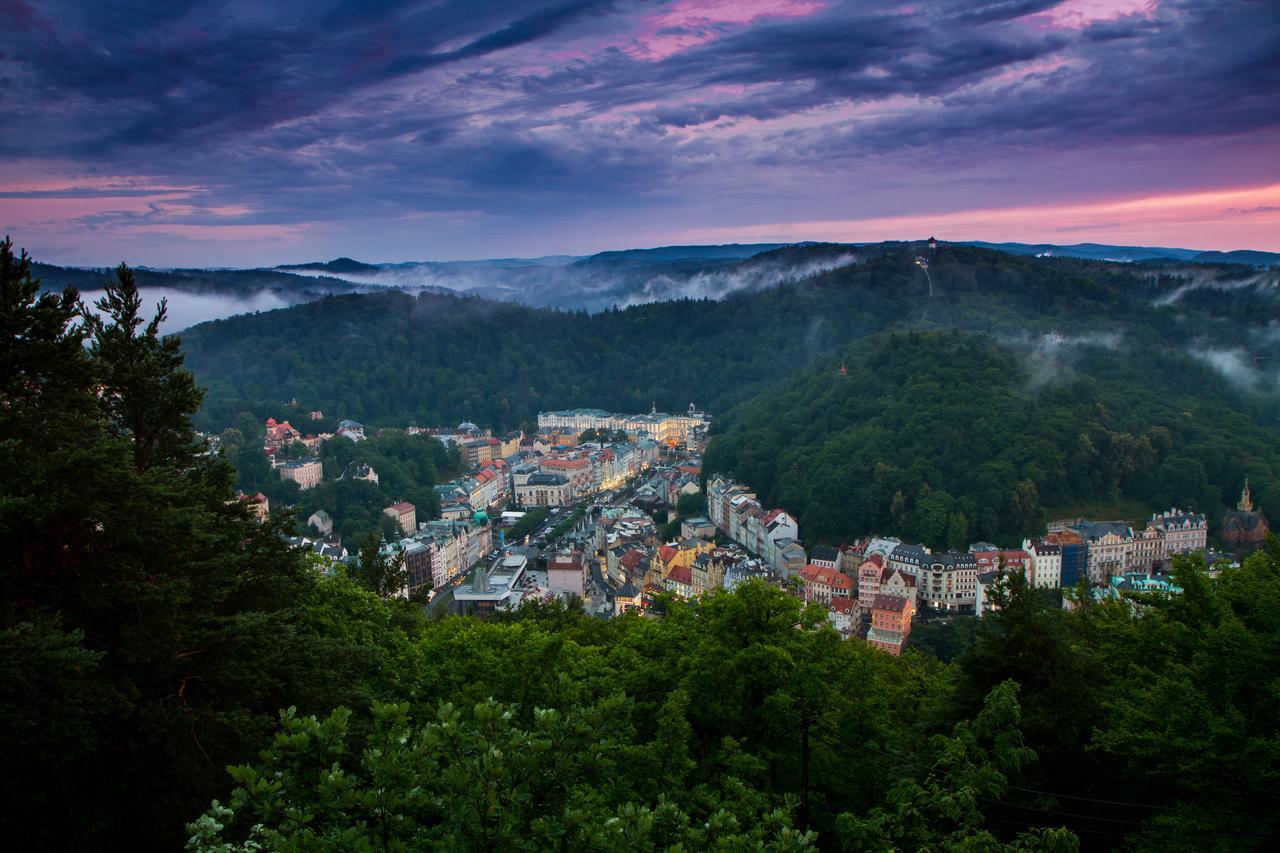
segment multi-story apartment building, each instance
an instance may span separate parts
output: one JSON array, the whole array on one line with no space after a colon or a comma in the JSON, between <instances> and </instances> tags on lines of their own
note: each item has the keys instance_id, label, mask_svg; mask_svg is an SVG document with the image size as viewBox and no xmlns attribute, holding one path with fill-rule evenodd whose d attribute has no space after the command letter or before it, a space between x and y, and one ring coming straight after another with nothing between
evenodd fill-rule
<instances>
[{"instance_id":1,"label":"multi-story apartment building","mask_svg":"<svg viewBox=\"0 0 1280 853\"><path fill-rule=\"evenodd\" d=\"M1148 528L1154 528L1164 533L1165 549L1167 555L1180 554L1203 550L1207 547L1207 521L1204 514L1186 512L1177 508L1173 508L1160 514L1154 514L1148 522Z\"/></svg>"},{"instance_id":2,"label":"multi-story apartment building","mask_svg":"<svg viewBox=\"0 0 1280 853\"><path fill-rule=\"evenodd\" d=\"M908 574L916 575L920 573L921 567L930 557L930 550L922 545L908 544L896 544L888 554L888 565L896 570L902 571Z\"/></svg>"},{"instance_id":3,"label":"multi-story apartment building","mask_svg":"<svg viewBox=\"0 0 1280 853\"><path fill-rule=\"evenodd\" d=\"M280 469L282 479L292 480L298 483L299 489L309 489L319 485L323 476L322 464L317 457L304 457L286 462Z\"/></svg>"},{"instance_id":4,"label":"multi-story apartment building","mask_svg":"<svg viewBox=\"0 0 1280 853\"><path fill-rule=\"evenodd\" d=\"M1085 571L1090 583L1097 585L1108 585L1111 577L1124 575L1129 569L1133 553L1133 530L1123 521L1097 522L1085 521L1075 524L1072 529L1080 535L1085 545Z\"/></svg>"},{"instance_id":5,"label":"multi-story apartment building","mask_svg":"<svg viewBox=\"0 0 1280 853\"><path fill-rule=\"evenodd\" d=\"M1045 542L1058 545L1060 552L1060 586L1065 588L1075 586L1083 578L1087 578L1086 548L1083 537L1073 529L1050 533L1043 538Z\"/></svg>"},{"instance_id":6,"label":"multi-story apartment building","mask_svg":"<svg viewBox=\"0 0 1280 853\"><path fill-rule=\"evenodd\" d=\"M835 569L839 569L841 560L838 548L827 546L815 546L810 550L809 561L813 565Z\"/></svg>"},{"instance_id":7,"label":"multi-story apartment building","mask_svg":"<svg viewBox=\"0 0 1280 853\"><path fill-rule=\"evenodd\" d=\"M406 536L411 536L416 530L416 507L411 503L402 501L384 509L383 513L395 520L402 533Z\"/></svg>"},{"instance_id":8,"label":"multi-story apartment building","mask_svg":"<svg viewBox=\"0 0 1280 853\"><path fill-rule=\"evenodd\" d=\"M547 563L548 586L555 595L575 595L582 599L585 593L586 568L582 552L574 550L567 550L557 554Z\"/></svg>"},{"instance_id":9,"label":"multi-story apartment building","mask_svg":"<svg viewBox=\"0 0 1280 853\"><path fill-rule=\"evenodd\" d=\"M884 594L902 597L907 599L911 606L912 612L916 610L918 598L918 578L887 566L882 570L877 594Z\"/></svg>"},{"instance_id":10,"label":"multi-story apartment building","mask_svg":"<svg viewBox=\"0 0 1280 853\"><path fill-rule=\"evenodd\" d=\"M594 470L590 459L585 457L572 457L568 458L553 458L545 460L542 464L543 472L562 475L569 481L574 494L589 494L595 491L597 484L596 479L597 475Z\"/></svg>"},{"instance_id":11,"label":"multi-story apartment building","mask_svg":"<svg viewBox=\"0 0 1280 853\"><path fill-rule=\"evenodd\" d=\"M1137 572L1149 572L1167 560L1167 543L1164 531L1158 527L1149 525L1143 530L1135 531L1133 535L1132 548L1129 564L1129 570Z\"/></svg>"},{"instance_id":12,"label":"multi-story apartment building","mask_svg":"<svg viewBox=\"0 0 1280 853\"><path fill-rule=\"evenodd\" d=\"M1028 553L1030 560L1028 579L1031 585L1038 588L1059 588L1062 584L1062 549L1059 544L1043 539L1028 539L1023 541L1023 550Z\"/></svg>"},{"instance_id":13,"label":"multi-story apartment building","mask_svg":"<svg viewBox=\"0 0 1280 853\"><path fill-rule=\"evenodd\" d=\"M849 576L831 567L808 564L803 571L803 591L805 601L811 601L826 605L836 596L851 597L855 594L856 582Z\"/></svg>"},{"instance_id":14,"label":"multi-story apartment building","mask_svg":"<svg viewBox=\"0 0 1280 853\"><path fill-rule=\"evenodd\" d=\"M871 603L879 592L882 573L886 568L884 557L879 554L871 554L859 567L857 573L858 582L857 591L858 600L864 605L865 610L869 615Z\"/></svg>"},{"instance_id":15,"label":"multi-story apartment building","mask_svg":"<svg viewBox=\"0 0 1280 853\"><path fill-rule=\"evenodd\" d=\"M564 506L571 503L574 495L570 481L561 474L551 473L536 473L528 476L524 483L517 482L516 491L516 500L522 506Z\"/></svg>"},{"instance_id":16,"label":"multi-story apartment building","mask_svg":"<svg viewBox=\"0 0 1280 853\"><path fill-rule=\"evenodd\" d=\"M871 609L870 627L867 634L867 641L873 646L893 655L899 655L909 637L914 610L907 598L879 593L872 602Z\"/></svg>"},{"instance_id":17,"label":"multi-story apartment building","mask_svg":"<svg viewBox=\"0 0 1280 853\"><path fill-rule=\"evenodd\" d=\"M917 579L919 600L921 604L936 610L949 611L960 611L971 610L976 606L977 580L977 564L974 555L950 552L942 554L928 554L923 558Z\"/></svg>"},{"instance_id":18,"label":"multi-story apartment building","mask_svg":"<svg viewBox=\"0 0 1280 853\"><path fill-rule=\"evenodd\" d=\"M842 635L847 637L853 634L859 627L861 615L861 609L857 599L848 597L837 596L832 598L828 606L828 616L833 628Z\"/></svg>"}]
</instances>

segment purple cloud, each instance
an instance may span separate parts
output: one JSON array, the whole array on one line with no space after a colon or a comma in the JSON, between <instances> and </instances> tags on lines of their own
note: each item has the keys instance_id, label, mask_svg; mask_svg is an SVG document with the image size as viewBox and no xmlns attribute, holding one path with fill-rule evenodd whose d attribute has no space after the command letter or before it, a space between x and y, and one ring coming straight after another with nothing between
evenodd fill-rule
<instances>
[{"instance_id":1,"label":"purple cloud","mask_svg":"<svg viewBox=\"0 0 1280 853\"><path fill-rule=\"evenodd\" d=\"M776 223L856 219L1091 202L1280 183L1272 139L1280 119L1280 20L1265 2L1066 0L843 2L808 0L596 2L294 2L77 2L73 0L2 0L0 65L0 227L44 257L71 262L266 263L346 254L388 259L578 252L646 243L668 233Z\"/></svg>"}]
</instances>

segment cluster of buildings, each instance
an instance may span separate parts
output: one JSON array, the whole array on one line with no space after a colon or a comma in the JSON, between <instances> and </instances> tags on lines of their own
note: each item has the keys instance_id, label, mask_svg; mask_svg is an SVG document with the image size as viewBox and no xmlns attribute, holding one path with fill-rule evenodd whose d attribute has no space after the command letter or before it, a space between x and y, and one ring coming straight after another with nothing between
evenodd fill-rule
<instances>
[{"instance_id":1,"label":"cluster of buildings","mask_svg":"<svg viewBox=\"0 0 1280 853\"><path fill-rule=\"evenodd\" d=\"M315 455L322 444L337 435L355 441L365 440L364 427L357 422L343 419L339 422L336 433L303 433L286 420L277 422L273 417L266 420L263 444L263 451L273 469L279 469L282 479L294 480L304 490L317 486L323 479L322 465ZM305 446L306 455L290 458L289 451L296 442ZM322 420L323 414L319 411L313 411L309 413L310 420Z\"/></svg>"},{"instance_id":2,"label":"cluster of buildings","mask_svg":"<svg viewBox=\"0 0 1280 853\"><path fill-rule=\"evenodd\" d=\"M395 524L401 538L383 544L385 554L403 556L409 580L402 594L408 596L425 587L444 588L482 561L494 546L496 525L489 520L514 521L519 513L502 513L509 505L565 507L602 492L618 488L655 466L663 449L705 443L709 418L691 406L687 414L612 415L592 409L589 414L540 413L538 432L529 436L518 430L500 435L466 420L455 428L407 428L408 435L428 435L456 448L467 474L435 487L441 506L440 519L419 519L417 507L404 500L382 510ZM333 433L305 433L286 420L268 419L264 427L263 452L282 478L295 481L301 490L317 487L325 475L318 454L322 444L338 435L357 442L367 438L362 423L342 419ZM530 592L528 566L513 559L500 570L480 571L482 590L458 589L458 599L474 612L513 605ZM354 559L333 535L334 519L322 508L307 518L308 536L295 538L297 544L314 550L333 562ZM551 580L547 594L583 594L586 559L571 553L558 558L548 572ZM650 480L641 500L675 504L681 495L697 489L697 469ZM632 515L611 519L611 536L654 535L651 517L631 507ZM378 473L367 463L351 463L340 477L379 483ZM266 517L266 497L260 495L249 499L262 519ZM597 440L582 442L582 433L589 430ZM323 420L322 412L310 412L310 420ZM307 447L300 455L298 442Z\"/></svg>"},{"instance_id":3,"label":"cluster of buildings","mask_svg":"<svg viewBox=\"0 0 1280 853\"><path fill-rule=\"evenodd\" d=\"M697 451L705 447L711 419L691 402L687 411L680 414L658 413L655 405L649 414L626 414L610 413L600 409L578 409L542 412L538 414L537 423L539 430L564 430L577 435L589 430L614 434L623 433L632 441L651 440L672 448L681 447Z\"/></svg>"},{"instance_id":4,"label":"cluster of buildings","mask_svg":"<svg viewBox=\"0 0 1280 853\"><path fill-rule=\"evenodd\" d=\"M729 540L738 544L759 557L776 572L785 578L801 572L806 562L806 554L800 542L798 521L783 509L765 509L747 486L716 475L706 486L708 521Z\"/></svg>"},{"instance_id":5,"label":"cluster of buildings","mask_svg":"<svg viewBox=\"0 0 1280 853\"><path fill-rule=\"evenodd\" d=\"M417 434L429 434L459 448L460 456L469 468L468 474L437 487L444 518L470 517L479 512L491 514L510 503L525 507L564 507L605 490L614 489L655 465L659 457L659 443L645 438L580 443L580 433L549 428L532 435L515 432L497 438L470 423L463 423L454 431L410 429Z\"/></svg>"},{"instance_id":6,"label":"cluster of buildings","mask_svg":"<svg viewBox=\"0 0 1280 853\"><path fill-rule=\"evenodd\" d=\"M706 516L683 519L678 539L660 541L652 515L701 490L698 452L705 443L709 418L691 405L685 414L627 415L586 408L539 413L537 434L514 432L496 436L467 421L452 429L408 429L409 434L428 434L456 447L469 473L437 488L442 510L439 520L419 521L414 505L402 501L384 509L404 536L384 548L404 556L409 575L406 596L427 585L440 589L479 563L494 546L494 518L508 505L564 507L615 489L652 470L625 506L600 506L588 540L567 547L547 560L545 587L532 587L528 555L508 551L489 568L477 570L472 584L455 592L459 606L476 613L513 606L528 595L584 595L596 555L617 614L644 608L661 592L689 598L758 578L825 608L835 629L895 655L907 644L916 614L982 614L992 608L991 589L1001 576L1017 572L1032 588L1055 589L1087 582L1101 599L1131 591L1178 591L1164 574L1173 555L1207 550L1209 525L1203 514L1174 509L1153 515L1140 530L1124 522L1063 519L1049 523L1045 534L1008 549L980 541L961 551L937 551L891 537L870 537L838 547L803 547L797 519L782 509L765 507L747 486L718 475L705 484ZM307 489L320 481L320 463L314 456L283 460L281 450L298 440L316 447L329 436L303 436L287 422L268 420L265 448L282 475ZM1221 521L1220 536L1226 545L1247 550L1264 542L1270 527L1246 485L1236 508ZM342 475L377 482L377 474L367 465L353 465ZM341 421L338 433L358 441L365 437L360 423ZM319 511L308 522L323 536L332 530L332 520ZM682 458L654 471L664 448ZM333 551L333 543L321 538L314 547ZM265 497L250 498L265 516Z\"/></svg>"},{"instance_id":7,"label":"cluster of buildings","mask_svg":"<svg viewBox=\"0 0 1280 853\"><path fill-rule=\"evenodd\" d=\"M1017 572L1034 588L1057 589L1085 581L1103 596L1134 590L1178 591L1165 576L1174 555L1208 550L1209 523L1203 514L1174 509L1153 515L1141 530L1123 522L1068 519L1052 522L1042 537L1024 540L1018 548L1002 548L986 542L973 543L966 551L934 552L926 546L872 536L841 548L817 546L806 552L800 542L797 521L782 510L763 507L748 487L717 475L707 484L708 520L715 533L735 544L806 600L828 608L832 623L845 634L865 637L869 644L898 655L909 637L913 618L922 609L934 614L981 614L992 608L990 590L1000 576ZM1255 547L1266 539L1267 519L1253 506L1247 483L1236 510L1229 512L1219 528L1224 543L1239 547ZM1211 562L1222 555L1206 553Z\"/></svg>"},{"instance_id":8,"label":"cluster of buildings","mask_svg":"<svg viewBox=\"0 0 1280 853\"><path fill-rule=\"evenodd\" d=\"M442 589L482 560L493 547L494 538L493 527L487 519L457 520L439 519L419 523L413 533L397 541L384 545L384 551L390 556L402 553L407 573L407 585L403 592L404 596L412 596L424 587L431 589Z\"/></svg>"}]
</instances>

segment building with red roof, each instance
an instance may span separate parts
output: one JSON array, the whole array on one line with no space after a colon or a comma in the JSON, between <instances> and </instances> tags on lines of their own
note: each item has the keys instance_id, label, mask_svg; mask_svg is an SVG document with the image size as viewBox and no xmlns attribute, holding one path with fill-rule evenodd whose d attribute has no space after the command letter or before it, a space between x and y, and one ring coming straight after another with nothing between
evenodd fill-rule
<instances>
[{"instance_id":1,"label":"building with red roof","mask_svg":"<svg viewBox=\"0 0 1280 853\"><path fill-rule=\"evenodd\" d=\"M688 598L693 596L692 573L691 567L686 565L677 565L670 570L664 582L667 590L677 595Z\"/></svg>"},{"instance_id":2,"label":"building with red roof","mask_svg":"<svg viewBox=\"0 0 1280 853\"><path fill-rule=\"evenodd\" d=\"M826 605L830 603L833 597L852 597L856 594L853 579L844 573L828 566L819 566L811 563L806 565L802 571L804 599Z\"/></svg>"},{"instance_id":3,"label":"building with red roof","mask_svg":"<svg viewBox=\"0 0 1280 853\"><path fill-rule=\"evenodd\" d=\"M408 502L402 501L384 509L384 514L394 519L404 535L409 536L417 531L416 514L416 507Z\"/></svg>"}]
</instances>

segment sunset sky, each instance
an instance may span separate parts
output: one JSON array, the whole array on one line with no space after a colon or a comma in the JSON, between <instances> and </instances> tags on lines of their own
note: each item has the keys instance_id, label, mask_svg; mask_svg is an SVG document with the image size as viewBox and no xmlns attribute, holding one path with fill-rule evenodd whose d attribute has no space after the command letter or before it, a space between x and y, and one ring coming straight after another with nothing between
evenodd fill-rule
<instances>
[{"instance_id":1,"label":"sunset sky","mask_svg":"<svg viewBox=\"0 0 1280 853\"><path fill-rule=\"evenodd\" d=\"M348 256L371 261L533 256L679 243L942 238L1061 243L1091 242L1280 251L1280 7L1275 0L1001 0L983 3L966 0L693 0L528 2L351 0L189 0L0 0L0 228L39 259L62 263L247 266Z\"/></svg>"}]
</instances>

